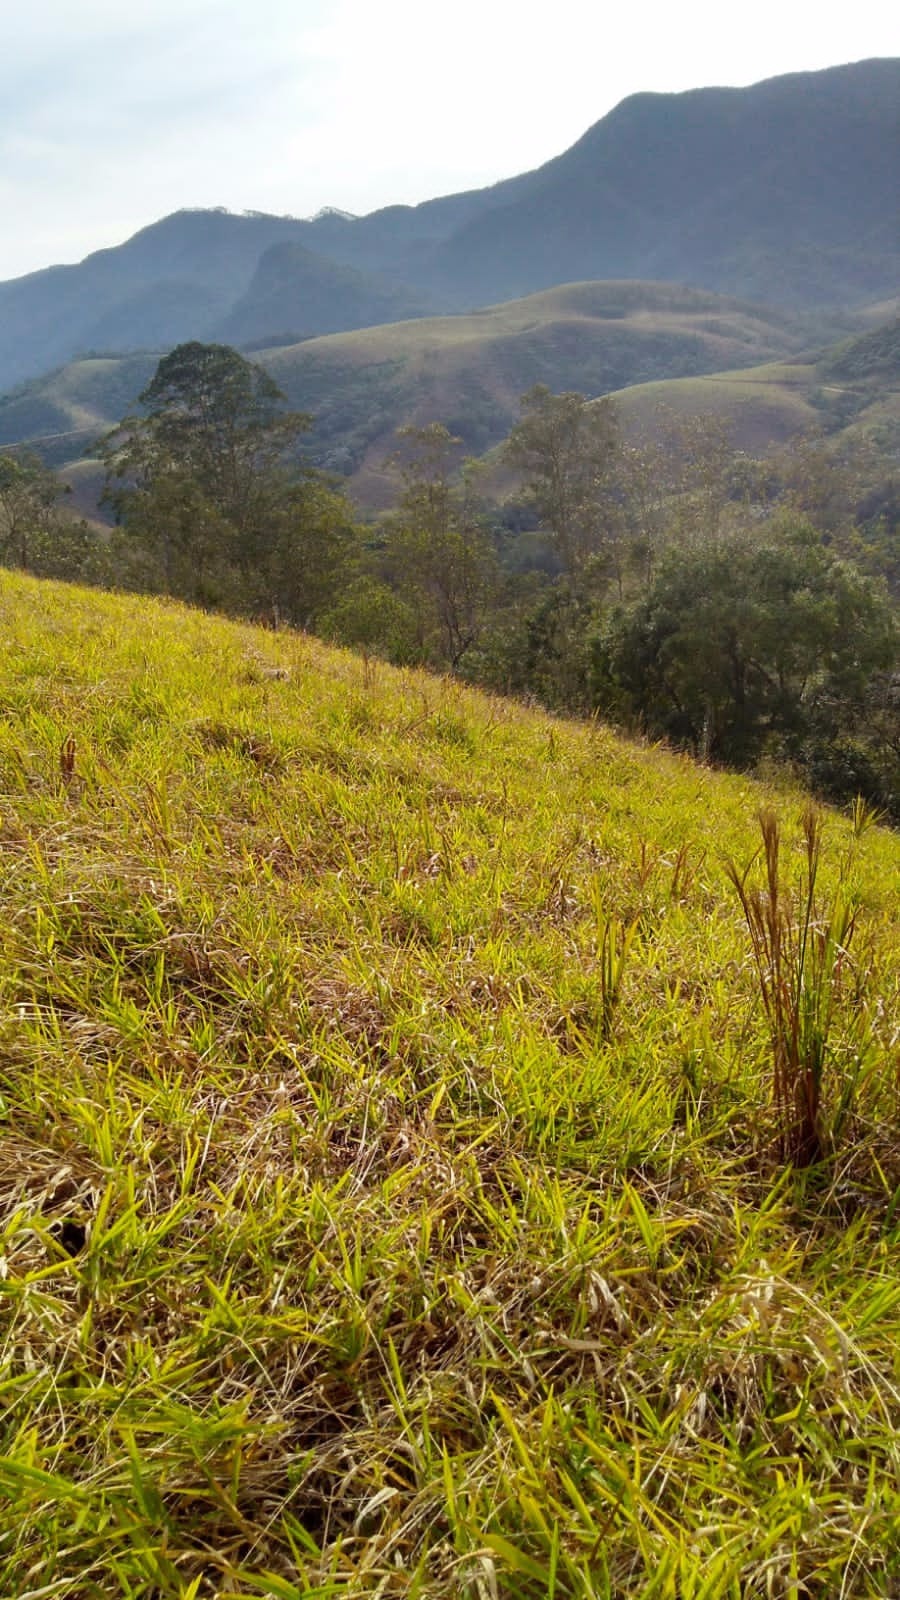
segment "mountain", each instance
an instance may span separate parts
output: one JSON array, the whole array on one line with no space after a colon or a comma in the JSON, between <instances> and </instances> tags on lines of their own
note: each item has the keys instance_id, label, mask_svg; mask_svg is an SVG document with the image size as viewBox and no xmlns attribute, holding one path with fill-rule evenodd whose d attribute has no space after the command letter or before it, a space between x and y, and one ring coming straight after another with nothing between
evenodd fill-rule
<instances>
[{"instance_id":1,"label":"mountain","mask_svg":"<svg viewBox=\"0 0 900 1600\"><path fill-rule=\"evenodd\" d=\"M290 334L317 334L431 312L468 310L569 282L629 278L680 282L786 307L853 305L893 295L900 281L900 245L895 215L900 59L885 59L776 78L746 89L708 88L675 95L641 94L627 98L563 154L536 170L486 188L356 218L330 210L310 220L212 211L175 213L75 266L54 267L0 284L0 391L89 351L164 349L185 338L227 338L259 346Z\"/></svg>"},{"instance_id":2,"label":"mountain","mask_svg":"<svg viewBox=\"0 0 900 1600\"><path fill-rule=\"evenodd\" d=\"M55 267L0 284L0 389L6 389L79 354L167 349L187 338L213 339L235 326L235 337L252 328L258 338L299 330L304 318L303 298L312 292L311 332L359 325L358 319L381 320L423 309L422 301L395 285L367 284L364 275L305 251L291 261L276 249L296 244L318 224L267 216L236 216L220 211L178 212L141 231L121 246L94 253L79 265ZM323 299L323 285L331 278L334 313L330 320ZM267 298L273 320L261 328L258 311ZM294 299L286 292L289 278L294 282Z\"/></svg>"},{"instance_id":3,"label":"mountain","mask_svg":"<svg viewBox=\"0 0 900 1600\"><path fill-rule=\"evenodd\" d=\"M373 275L329 260L296 242L282 241L264 251L248 288L225 319L213 328L215 339L237 346L251 346L256 342L292 343L310 337L420 316L428 309L426 298Z\"/></svg>"},{"instance_id":4,"label":"mountain","mask_svg":"<svg viewBox=\"0 0 900 1600\"><path fill-rule=\"evenodd\" d=\"M543 167L515 192L460 227L436 252L431 267L435 281L461 300L521 293L577 277L642 277L679 280L774 303L797 305L851 303L896 290L900 275L900 236L897 229L896 172L900 143L900 60L875 60L819 72L785 76L744 89L704 89L675 95L639 94L624 101L562 156Z\"/></svg>"}]
</instances>

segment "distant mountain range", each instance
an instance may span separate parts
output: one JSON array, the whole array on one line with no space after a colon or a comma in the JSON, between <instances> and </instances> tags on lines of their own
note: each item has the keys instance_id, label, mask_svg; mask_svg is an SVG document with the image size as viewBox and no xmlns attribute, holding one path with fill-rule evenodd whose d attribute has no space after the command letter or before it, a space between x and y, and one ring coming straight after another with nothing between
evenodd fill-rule
<instances>
[{"instance_id":1,"label":"distant mountain range","mask_svg":"<svg viewBox=\"0 0 900 1600\"><path fill-rule=\"evenodd\" d=\"M208 211L175 213L78 265L54 267L0 284L0 392L89 352L161 351L186 338L221 340L254 349L436 313L466 311L562 284L601 279L650 279L691 285L787 308L857 305L896 294L900 279L896 178L900 139L900 60L890 58L776 78L746 89L704 89L676 95L636 94L623 102L564 154L534 171L488 188L355 218L329 210L310 220Z\"/></svg>"}]
</instances>

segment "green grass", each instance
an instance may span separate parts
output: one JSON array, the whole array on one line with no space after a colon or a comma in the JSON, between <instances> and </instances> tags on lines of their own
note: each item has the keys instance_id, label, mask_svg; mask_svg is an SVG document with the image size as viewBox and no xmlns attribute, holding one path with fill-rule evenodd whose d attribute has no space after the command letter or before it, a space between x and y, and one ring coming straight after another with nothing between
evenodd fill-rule
<instances>
[{"instance_id":1,"label":"green grass","mask_svg":"<svg viewBox=\"0 0 900 1600\"><path fill-rule=\"evenodd\" d=\"M900 1147L897 1123L896 835L828 815L816 892L853 891L856 935L829 1027L822 1128L840 1132L828 1163L793 1175L778 1160L768 1031L747 931L727 866L757 851L759 806L779 812L785 890L802 880L801 795L706 771L681 758L428 678L337 653L308 638L3 574L0 580L2 951L0 958L0 1387L0 1594L174 1600L348 1595L527 1600L638 1596L679 1600L896 1595L900 1586ZM852 1106L827 1092L856 1074Z\"/></svg>"}]
</instances>

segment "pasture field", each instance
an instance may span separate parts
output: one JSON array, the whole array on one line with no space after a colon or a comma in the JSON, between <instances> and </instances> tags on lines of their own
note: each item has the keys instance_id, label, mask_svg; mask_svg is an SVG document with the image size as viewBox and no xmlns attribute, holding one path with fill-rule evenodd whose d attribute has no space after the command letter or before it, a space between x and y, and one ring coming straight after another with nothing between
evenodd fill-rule
<instances>
[{"instance_id":1,"label":"pasture field","mask_svg":"<svg viewBox=\"0 0 900 1600\"><path fill-rule=\"evenodd\" d=\"M866 813L826 814L811 940L839 903L854 919L818 979L825 1160L798 1172L784 1165L773 1106L772 1044L747 924L734 883L760 849L759 808L778 813L785 902L803 904L802 794L706 770L681 757L439 680L161 602L90 592L1 574L0 631L0 1594L24 1600L298 1600L342 1595L484 1600L859 1600L900 1594L900 1133L898 1125L898 839Z\"/></svg>"}]
</instances>

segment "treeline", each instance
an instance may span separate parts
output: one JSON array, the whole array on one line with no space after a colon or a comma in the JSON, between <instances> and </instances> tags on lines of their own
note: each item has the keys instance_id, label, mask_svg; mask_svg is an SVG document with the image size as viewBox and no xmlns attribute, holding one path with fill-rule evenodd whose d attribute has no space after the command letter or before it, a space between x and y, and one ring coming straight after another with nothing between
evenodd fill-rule
<instances>
[{"instance_id":1,"label":"treeline","mask_svg":"<svg viewBox=\"0 0 900 1600\"><path fill-rule=\"evenodd\" d=\"M284 408L283 396L265 372L226 346L181 345L162 361L140 404L100 445L115 528L102 532L63 513L61 485L33 457L0 455L0 559L38 573L177 596L192 603L306 628L396 663L425 665L568 712L598 715L711 760L747 768L786 764L817 792L842 803L858 794L900 821L900 686L896 611L898 492L896 477L862 446L843 456L823 441L802 441L761 462L735 452L715 418L657 418L651 438L626 439L613 403L534 388L492 471L507 479L501 509L478 491L484 469L460 461L459 444L441 424L401 432L395 464L399 492L392 512L365 526L336 484L303 462L301 441L312 419Z\"/></svg>"}]
</instances>

